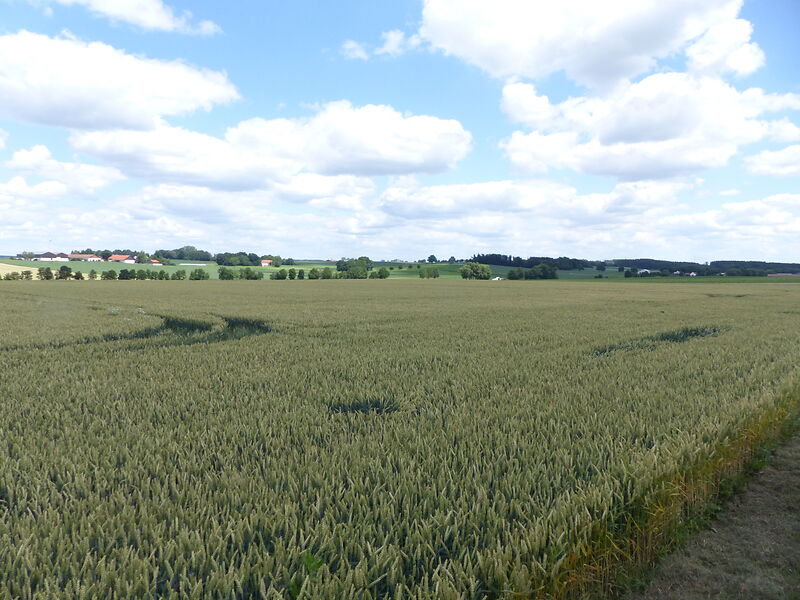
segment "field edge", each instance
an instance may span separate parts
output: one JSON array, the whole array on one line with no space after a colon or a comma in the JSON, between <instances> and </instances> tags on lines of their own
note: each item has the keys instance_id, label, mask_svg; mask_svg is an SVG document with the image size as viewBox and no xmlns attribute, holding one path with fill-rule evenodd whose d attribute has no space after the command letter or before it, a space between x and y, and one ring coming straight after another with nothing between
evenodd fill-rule
<instances>
[{"instance_id":1,"label":"field edge","mask_svg":"<svg viewBox=\"0 0 800 600\"><path fill-rule=\"evenodd\" d=\"M564 557L552 574L531 598L553 600L583 600L617 598L648 583L658 560L683 546L690 534L708 527L712 519L735 494L745 486L751 475L766 466L773 450L800 431L800 376L795 372L768 409L747 419L729 444L718 446L711 454L696 460L689 467L621 509L622 520L607 522L591 544L582 545L582 550Z\"/></svg>"}]
</instances>

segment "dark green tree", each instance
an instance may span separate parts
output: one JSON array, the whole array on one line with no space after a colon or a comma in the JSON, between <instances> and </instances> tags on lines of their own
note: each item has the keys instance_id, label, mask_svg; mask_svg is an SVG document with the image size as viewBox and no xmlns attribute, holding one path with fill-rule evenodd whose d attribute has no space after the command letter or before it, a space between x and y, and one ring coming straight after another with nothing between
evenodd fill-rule
<instances>
[{"instance_id":1,"label":"dark green tree","mask_svg":"<svg viewBox=\"0 0 800 600\"><path fill-rule=\"evenodd\" d=\"M459 270L460 274L463 279L471 279L486 280L490 279L492 274L491 269L488 265L481 264L476 262L468 262Z\"/></svg>"},{"instance_id":2,"label":"dark green tree","mask_svg":"<svg viewBox=\"0 0 800 600\"><path fill-rule=\"evenodd\" d=\"M210 278L208 272L203 268L196 268L191 271L189 275L189 280L207 280Z\"/></svg>"},{"instance_id":3,"label":"dark green tree","mask_svg":"<svg viewBox=\"0 0 800 600\"><path fill-rule=\"evenodd\" d=\"M219 280L232 280L236 279L236 272L232 269L225 267L218 267L218 276Z\"/></svg>"}]
</instances>

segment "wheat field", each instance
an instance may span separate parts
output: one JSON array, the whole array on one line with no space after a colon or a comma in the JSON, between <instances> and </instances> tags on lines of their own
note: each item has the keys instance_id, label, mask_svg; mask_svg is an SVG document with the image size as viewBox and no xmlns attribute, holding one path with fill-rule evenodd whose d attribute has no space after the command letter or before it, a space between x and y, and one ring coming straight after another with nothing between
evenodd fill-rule
<instances>
[{"instance_id":1,"label":"wheat field","mask_svg":"<svg viewBox=\"0 0 800 600\"><path fill-rule=\"evenodd\" d=\"M629 568L646 563L673 543L683 523L748 463L760 445L778 437L800 405L796 366L800 361L800 285L703 283L390 281L225 282L0 282L0 598L306 598L403 599L578 598L615 593Z\"/></svg>"}]
</instances>

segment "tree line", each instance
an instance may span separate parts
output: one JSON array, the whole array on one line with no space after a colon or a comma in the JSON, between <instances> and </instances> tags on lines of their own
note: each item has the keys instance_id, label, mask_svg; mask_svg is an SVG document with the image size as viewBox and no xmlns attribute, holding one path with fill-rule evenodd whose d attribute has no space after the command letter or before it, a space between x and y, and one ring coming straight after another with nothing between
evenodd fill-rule
<instances>
[{"instance_id":1,"label":"tree line","mask_svg":"<svg viewBox=\"0 0 800 600\"><path fill-rule=\"evenodd\" d=\"M606 264L601 261L594 261L565 257L551 258L553 257L530 257L526 259L516 256L497 254L475 254L469 261L488 265L507 266L526 269L530 269L542 264L561 270L578 270L587 268L591 268L599 264Z\"/></svg>"}]
</instances>

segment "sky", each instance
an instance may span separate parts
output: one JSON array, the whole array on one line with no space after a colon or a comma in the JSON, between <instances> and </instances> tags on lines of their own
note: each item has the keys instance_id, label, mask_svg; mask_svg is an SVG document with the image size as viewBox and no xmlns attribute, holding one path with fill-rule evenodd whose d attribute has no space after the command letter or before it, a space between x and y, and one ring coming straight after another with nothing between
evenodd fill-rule
<instances>
[{"instance_id":1,"label":"sky","mask_svg":"<svg viewBox=\"0 0 800 600\"><path fill-rule=\"evenodd\" d=\"M722 259L800 261L800 17L798 0L562 0L558 3L523 0L301 0L286 2L259 0L0 0L0 254L108 248L158 249L192 245L215 252L243 250L305 259L367 255L377 259L466 256L481 252L602 259L645 257L703 262Z\"/></svg>"}]
</instances>

